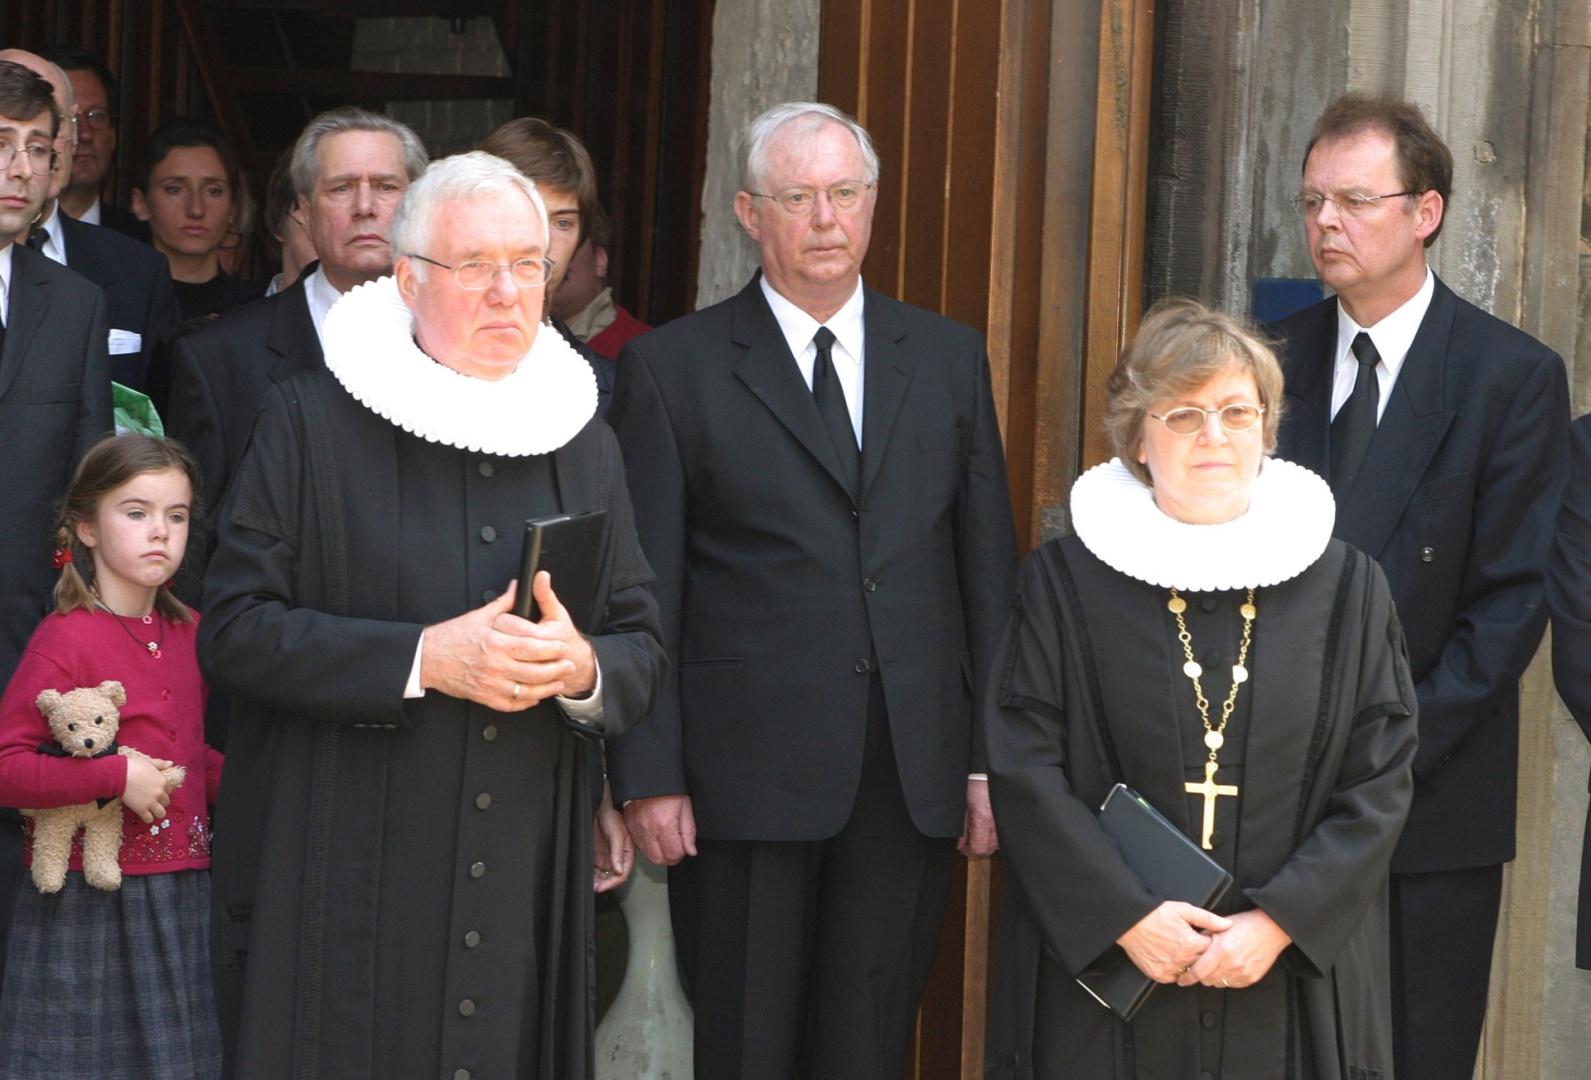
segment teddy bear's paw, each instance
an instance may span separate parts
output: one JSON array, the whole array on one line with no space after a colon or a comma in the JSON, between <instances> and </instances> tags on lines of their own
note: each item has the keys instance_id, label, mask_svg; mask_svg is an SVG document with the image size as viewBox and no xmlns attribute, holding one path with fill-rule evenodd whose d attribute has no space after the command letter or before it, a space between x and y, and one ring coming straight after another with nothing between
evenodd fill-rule
<instances>
[{"instance_id":1,"label":"teddy bear's paw","mask_svg":"<svg viewBox=\"0 0 1591 1080\"><path fill-rule=\"evenodd\" d=\"M85 868L85 879L91 886L106 891L114 891L120 888L122 881L122 875L119 866Z\"/></svg>"},{"instance_id":2,"label":"teddy bear's paw","mask_svg":"<svg viewBox=\"0 0 1591 1080\"><path fill-rule=\"evenodd\" d=\"M32 879L39 892L49 894L59 892L64 885L66 871L65 867L42 867L36 862L32 868Z\"/></svg>"},{"instance_id":3,"label":"teddy bear's paw","mask_svg":"<svg viewBox=\"0 0 1591 1080\"><path fill-rule=\"evenodd\" d=\"M165 779L165 785L168 793L174 790L183 784L186 778L186 769L182 766L173 766L163 771L162 775Z\"/></svg>"}]
</instances>

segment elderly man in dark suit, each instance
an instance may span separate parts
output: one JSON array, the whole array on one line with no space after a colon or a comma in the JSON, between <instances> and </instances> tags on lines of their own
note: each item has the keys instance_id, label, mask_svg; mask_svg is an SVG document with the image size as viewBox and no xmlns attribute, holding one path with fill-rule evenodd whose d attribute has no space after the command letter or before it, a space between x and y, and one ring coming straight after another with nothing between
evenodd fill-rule
<instances>
[{"instance_id":1,"label":"elderly man in dark suit","mask_svg":"<svg viewBox=\"0 0 1591 1080\"><path fill-rule=\"evenodd\" d=\"M63 122L44 206L21 239L27 246L83 275L106 292L109 327L108 338L112 380L138 390L144 390L149 346L162 333L180 321L180 313L167 262L156 250L112 230L78 221L63 213L61 198L72 175L80 118ZM56 107L64 118L78 116L73 85L61 67L33 53L8 48L0 56L29 68L52 85Z\"/></svg>"},{"instance_id":2,"label":"elderly man in dark suit","mask_svg":"<svg viewBox=\"0 0 1591 1080\"><path fill-rule=\"evenodd\" d=\"M246 449L258 412L271 386L324 365L321 331L327 312L340 296L357 285L391 274L394 258L390 238L391 219L409 184L424 172L429 159L422 143L407 125L351 105L322 113L307 125L292 150L291 172L298 199L296 210L310 235L319 261L287 289L237 309L222 318L178 338L171 345L168 431L191 448L203 470L204 504L216 507Z\"/></svg>"},{"instance_id":3,"label":"elderly man in dark suit","mask_svg":"<svg viewBox=\"0 0 1591 1080\"><path fill-rule=\"evenodd\" d=\"M55 509L78 459L92 442L112 427L104 293L76 274L15 242L43 206L59 122L49 84L21 65L0 60L0 325L0 463L0 649L0 686L12 675L26 642L46 610L56 575L52 565ZM22 881L21 834L13 811L0 811L0 926L9 926L12 897ZM0 934L0 973L4 965L4 936Z\"/></svg>"},{"instance_id":4,"label":"elderly man in dark suit","mask_svg":"<svg viewBox=\"0 0 1591 1080\"><path fill-rule=\"evenodd\" d=\"M762 271L738 296L634 340L622 351L613 413L676 674L647 721L610 747L610 775L637 844L655 862L668 864L682 965L694 1000L696 1075L704 1080L805 1076L833 1080L898 1077L943 910L956 849L983 855L996 847L972 696L1003 622L1017 551L986 353L976 331L866 289L859 278L875 204L879 165L865 130L831 107L795 102L768 111L747 129L735 212L761 252Z\"/></svg>"},{"instance_id":5,"label":"elderly man in dark suit","mask_svg":"<svg viewBox=\"0 0 1591 1080\"><path fill-rule=\"evenodd\" d=\"M1405 630L1420 705L1413 808L1393 861L1391 891L1394 1026L1399 1080L1469 1080L1484 1016L1503 865L1514 857L1520 678L1544 632L1543 572L1566 464L1567 385L1562 360L1544 345L1460 299L1427 268L1424 250L1441 229L1452 173L1451 155L1416 107L1400 101L1352 96L1337 100L1316 123L1297 200L1318 274L1338 295L1276 325L1286 342L1288 411L1278 453L1328 476L1339 504L1335 534L1377 558L1386 574Z\"/></svg>"}]
</instances>

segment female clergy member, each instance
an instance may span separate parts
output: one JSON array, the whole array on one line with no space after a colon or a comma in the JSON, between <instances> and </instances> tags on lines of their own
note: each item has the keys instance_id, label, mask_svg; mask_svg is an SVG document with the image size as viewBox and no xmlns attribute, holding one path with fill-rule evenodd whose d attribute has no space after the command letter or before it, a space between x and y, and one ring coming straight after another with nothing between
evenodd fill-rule
<instances>
[{"instance_id":1,"label":"female clergy member","mask_svg":"<svg viewBox=\"0 0 1591 1080\"><path fill-rule=\"evenodd\" d=\"M996 662L987 712L991 793L1021 912L1038 933L1031 1049L1016 1049L1035 1077L1336 1078L1392 1075L1385 891L1389 861L1411 800L1415 701L1399 627L1382 573L1370 558L1330 537L1335 508L1326 482L1296 465L1273 459L1283 376L1270 349L1231 319L1184 300L1153 309L1110 378L1107 424L1118 458L1083 475L1071 491L1076 535L1047 543L1028 558ZM1156 896L1128 868L1094 815L1117 781L1138 792L1236 879L1212 912ZM1120 954L1159 984L1130 1023L1103 1006L1072 977Z\"/></svg>"},{"instance_id":2,"label":"female clergy member","mask_svg":"<svg viewBox=\"0 0 1591 1080\"><path fill-rule=\"evenodd\" d=\"M531 183L501 159L474 152L438 162L409 189L392 223L397 275L350 291L324 324L326 367L281 384L265 408L220 517L199 650L207 677L237 701L231 744L240 764L220 790L213 864L215 970L229 1077L248 1080L350 1076L505 1077L568 1080L590 1075L591 1020L588 979L592 858L586 737L617 735L648 710L665 674L648 567L637 544L617 442L595 415L597 388L589 365L554 333L537 333L545 302L547 214ZM573 626L544 572L533 589L543 617L534 624L510 614L526 519L589 509L607 510L591 626Z\"/></svg>"}]
</instances>

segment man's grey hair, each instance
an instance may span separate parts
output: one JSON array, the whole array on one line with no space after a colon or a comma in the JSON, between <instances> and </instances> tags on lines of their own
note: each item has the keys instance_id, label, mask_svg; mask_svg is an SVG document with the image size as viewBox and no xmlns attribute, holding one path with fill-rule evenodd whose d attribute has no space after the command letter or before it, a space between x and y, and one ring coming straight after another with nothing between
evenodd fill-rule
<instances>
[{"instance_id":1,"label":"man's grey hair","mask_svg":"<svg viewBox=\"0 0 1591 1080\"><path fill-rule=\"evenodd\" d=\"M295 193L306 198L312 196L321 173L320 144L328 136L349 132L362 131L391 134L402 144L405 171L410 182L415 182L426 170L430 156L416 133L406 125L381 114L354 106L344 106L318 114L302 131L292 150L290 173Z\"/></svg>"},{"instance_id":2,"label":"man's grey hair","mask_svg":"<svg viewBox=\"0 0 1591 1080\"><path fill-rule=\"evenodd\" d=\"M810 134L830 124L838 124L846 128L856 140L863 159L865 175L858 178L869 184L877 184L879 177L879 160L871 139L866 130L847 114L827 104L797 101L774 106L749 123L743 134L740 145L741 189L750 193L764 193L762 186L769 143L778 135L802 136Z\"/></svg>"},{"instance_id":3,"label":"man's grey hair","mask_svg":"<svg viewBox=\"0 0 1591 1080\"><path fill-rule=\"evenodd\" d=\"M541 227L544 246L549 238L548 217L544 202L534 183L504 159L479 151L472 151L442 159L432 164L421 177L408 188L392 220L392 249L395 257L425 253L432 239L432 222L443 205L516 190L529 198ZM428 264L417 260L411 264L417 278L424 280Z\"/></svg>"}]
</instances>

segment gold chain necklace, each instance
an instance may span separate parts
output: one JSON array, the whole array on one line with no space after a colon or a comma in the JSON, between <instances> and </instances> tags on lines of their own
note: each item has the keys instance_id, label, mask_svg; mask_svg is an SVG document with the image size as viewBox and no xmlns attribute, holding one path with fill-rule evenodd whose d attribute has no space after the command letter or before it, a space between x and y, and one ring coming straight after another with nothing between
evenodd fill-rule
<instances>
[{"instance_id":1,"label":"gold chain necklace","mask_svg":"<svg viewBox=\"0 0 1591 1080\"><path fill-rule=\"evenodd\" d=\"M1179 630L1178 637L1186 658L1183 670L1193 684L1205 734L1203 740L1209 751L1203 783L1185 783L1185 790L1204 797L1201 847L1211 851L1216 798L1223 795L1236 797L1240 792L1236 785L1216 785L1214 778L1218 768L1218 752L1224 744L1224 731L1233 712L1240 687L1249 677L1245 664L1252 637L1253 623L1258 614L1254 602L1254 591L1251 586L1239 611L1245 621L1238 659L1232 668L1232 686L1223 707L1219 726L1211 726L1210 704L1202 689L1201 677L1204 669L1195 659L1190 634L1183 617L1187 604L1174 587L1166 606L1174 615Z\"/></svg>"}]
</instances>

